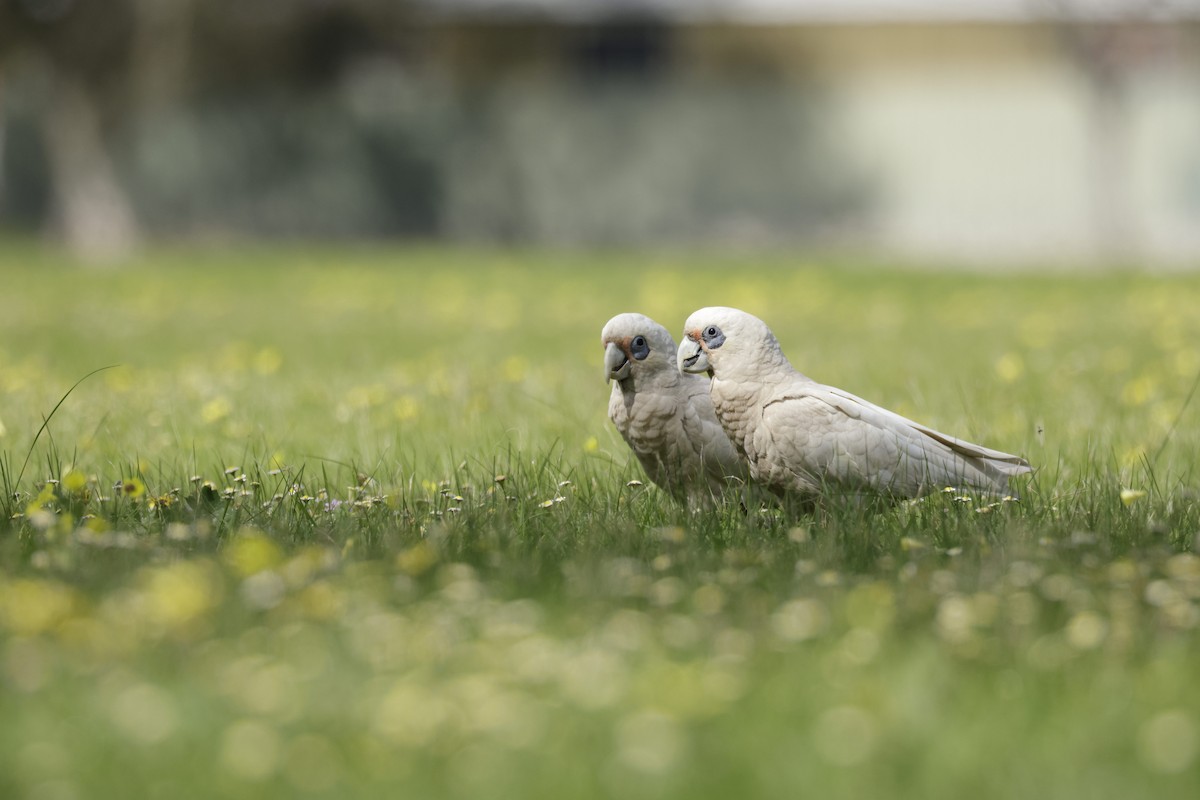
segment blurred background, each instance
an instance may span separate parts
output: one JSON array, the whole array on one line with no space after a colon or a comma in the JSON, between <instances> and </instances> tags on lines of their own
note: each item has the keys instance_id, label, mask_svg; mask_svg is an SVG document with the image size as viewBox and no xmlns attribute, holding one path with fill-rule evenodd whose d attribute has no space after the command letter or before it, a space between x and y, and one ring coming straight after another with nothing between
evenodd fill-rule
<instances>
[{"instance_id":1,"label":"blurred background","mask_svg":"<svg viewBox=\"0 0 1200 800\"><path fill-rule=\"evenodd\" d=\"M0 230L48 236L92 264L117 263L148 241L275 238L380 239L579 247L717 246L838 250L957 265L1057 264L1200 265L1200 0L290 0L0 0Z\"/></svg>"}]
</instances>

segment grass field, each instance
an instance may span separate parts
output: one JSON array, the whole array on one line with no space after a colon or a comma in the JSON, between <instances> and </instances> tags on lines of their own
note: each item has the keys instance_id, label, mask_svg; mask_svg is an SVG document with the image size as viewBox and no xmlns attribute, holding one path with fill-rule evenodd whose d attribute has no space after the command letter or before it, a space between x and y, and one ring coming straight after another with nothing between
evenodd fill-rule
<instances>
[{"instance_id":1,"label":"grass field","mask_svg":"<svg viewBox=\"0 0 1200 800\"><path fill-rule=\"evenodd\" d=\"M447 797L1197 798L1200 785L1200 398L1186 402L1200 372L1200 277L1029 274L1003 277L902 271L774 256L580 255L367 248L165 250L114 273L78 270L42 248L10 240L0 250L6 288L0 326L0 796L8 798ZM637 309L678 334L688 312L707 304L739 305L769 321L797 368L945 431L1028 457L1039 469L1014 504L942 494L874 514L846 508L788 520L772 509L688 514L647 483L607 420L599 329L612 314ZM43 421L76 380L109 364L73 389L30 450Z\"/></svg>"}]
</instances>

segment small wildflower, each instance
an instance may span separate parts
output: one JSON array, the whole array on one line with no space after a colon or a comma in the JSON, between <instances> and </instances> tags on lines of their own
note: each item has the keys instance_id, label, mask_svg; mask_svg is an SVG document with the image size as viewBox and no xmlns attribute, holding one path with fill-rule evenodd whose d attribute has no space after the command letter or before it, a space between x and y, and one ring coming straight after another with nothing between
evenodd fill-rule
<instances>
[{"instance_id":1,"label":"small wildflower","mask_svg":"<svg viewBox=\"0 0 1200 800\"><path fill-rule=\"evenodd\" d=\"M223 397L218 397L206 403L201 410L201 416L204 422L211 424L220 421L229 415L232 410L232 405L228 399Z\"/></svg>"},{"instance_id":2,"label":"small wildflower","mask_svg":"<svg viewBox=\"0 0 1200 800\"><path fill-rule=\"evenodd\" d=\"M175 503L175 498L169 494L156 497L151 497L148 501L147 505L150 510L159 510L168 509Z\"/></svg>"},{"instance_id":3,"label":"small wildflower","mask_svg":"<svg viewBox=\"0 0 1200 800\"><path fill-rule=\"evenodd\" d=\"M636 480L630 480L625 486L633 488L644 486L643 482Z\"/></svg>"},{"instance_id":4,"label":"small wildflower","mask_svg":"<svg viewBox=\"0 0 1200 800\"><path fill-rule=\"evenodd\" d=\"M418 576L426 572L438 562L438 554L430 545L424 542L420 542L412 547L400 553L396 558L396 566L405 573L411 576Z\"/></svg>"},{"instance_id":5,"label":"small wildflower","mask_svg":"<svg viewBox=\"0 0 1200 800\"><path fill-rule=\"evenodd\" d=\"M1145 497L1147 493L1145 490L1126 489L1121 489L1120 496L1121 501L1126 507L1130 506L1135 502Z\"/></svg>"},{"instance_id":6,"label":"small wildflower","mask_svg":"<svg viewBox=\"0 0 1200 800\"><path fill-rule=\"evenodd\" d=\"M547 500L541 503L540 507L544 508L548 508L552 507L556 502L552 499L551 500Z\"/></svg>"},{"instance_id":7,"label":"small wildflower","mask_svg":"<svg viewBox=\"0 0 1200 800\"><path fill-rule=\"evenodd\" d=\"M276 542L259 531L249 528L241 530L230 543L223 555L225 562L237 573L244 578L277 567L284 559L284 551Z\"/></svg>"},{"instance_id":8,"label":"small wildflower","mask_svg":"<svg viewBox=\"0 0 1200 800\"><path fill-rule=\"evenodd\" d=\"M507 476L503 474L495 475L494 482L498 484L503 484L507 480Z\"/></svg>"},{"instance_id":9,"label":"small wildflower","mask_svg":"<svg viewBox=\"0 0 1200 800\"><path fill-rule=\"evenodd\" d=\"M999 358L995 364L995 370L999 378L1006 383L1012 383L1022 376L1024 369L1024 364L1020 356L1014 353L1007 353Z\"/></svg>"},{"instance_id":10,"label":"small wildflower","mask_svg":"<svg viewBox=\"0 0 1200 800\"><path fill-rule=\"evenodd\" d=\"M146 488L143 482L137 477L133 477L124 480L120 483L119 488L123 495L129 499L137 499L143 496L146 492Z\"/></svg>"},{"instance_id":11,"label":"small wildflower","mask_svg":"<svg viewBox=\"0 0 1200 800\"><path fill-rule=\"evenodd\" d=\"M268 346L260 350L254 357L254 369L261 375L269 375L277 372L283 362L282 354L276 348Z\"/></svg>"},{"instance_id":12,"label":"small wildflower","mask_svg":"<svg viewBox=\"0 0 1200 800\"><path fill-rule=\"evenodd\" d=\"M226 475L233 475L241 470L241 466L230 466L225 468L224 473Z\"/></svg>"},{"instance_id":13,"label":"small wildflower","mask_svg":"<svg viewBox=\"0 0 1200 800\"><path fill-rule=\"evenodd\" d=\"M79 492L84 489L87 484L87 477L81 472L72 468L68 468L63 475L62 484L63 488L70 492L75 493Z\"/></svg>"}]
</instances>

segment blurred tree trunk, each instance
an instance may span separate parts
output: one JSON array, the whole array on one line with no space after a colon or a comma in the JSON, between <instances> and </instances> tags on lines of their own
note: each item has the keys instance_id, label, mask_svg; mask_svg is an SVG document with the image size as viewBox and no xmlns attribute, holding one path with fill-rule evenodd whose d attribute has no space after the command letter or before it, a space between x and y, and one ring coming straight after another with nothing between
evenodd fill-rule
<instances>
[{"instance_id":1,"label":"blurred tree trunk","mask_svg":"<svg viewBox=\"0 0 1200 800\"><path fill-rule=\"evenodd\" d=\"M56 208L55 224L68 248L85 263L99 266L111 264L129 255L139 243L140 235L134 214L124 190L118 180L112 158L103 139L100 113L95 96L73 76L60 71L53 78L53 96L45 106L43 118L44 140L53 182Z\"/></svg>"},{"instance_id":2,"label":"blurred tree trunk","mask_svg":"<svg viewBox=\"0 0 1200 800\"><path fill-rule=\"evenodd\" d=\"M133 105L140 111L154 110L178 101L186 89L190 69L192 34L195 20L195 0L135 0L136 25L133 42L132 66L130 79Z\"/></svg>"},{"instance_id":3,"label":"blurred tree trunk","mask_svg":"<svg viewBox=\"0 0 1200 800\"><path fill-rule=\"evenodd\" d=\"M4 72L0 66L0 220L4 218L6 194L6 173L5 166L6 162L5 149L6 142L5 137L6 130L4 108Z\"/></svg>"}]
</instances>

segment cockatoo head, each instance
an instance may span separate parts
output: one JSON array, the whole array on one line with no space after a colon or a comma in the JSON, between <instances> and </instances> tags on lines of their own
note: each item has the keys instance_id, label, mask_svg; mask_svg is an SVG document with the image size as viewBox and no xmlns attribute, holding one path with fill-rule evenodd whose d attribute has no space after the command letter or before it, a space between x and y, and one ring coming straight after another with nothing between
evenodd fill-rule
<instances>
[{"instance_id":1,"label":"cockatoo head","mask_svg":"<svg viewBox=\"0 0 1200 800\"><path fill-rule=\"evenodd\" d=\"M684 327L684 339L678 350L677 360L679 371L690 373L707 373L712 377L753 377L763 370L787 363L777 340L764 322L752 315L737 309L725 307L707 307L694 312L687 320Z\"/></svg>"},{"instance_id":2,"label":"cockatoo head","mask_svg":"<svg viewBox=\"0 0 1200 800\"><path fill-rule=\"evenodd\" d=\"M602 344L605 349L605 374L607 380L623 381L636 374L649 374L663 370L674 372L676 346L674 340L664 327L648 317L637 313L622 313L610 319L602 330Z\"/></svg>"}]
</instances>

